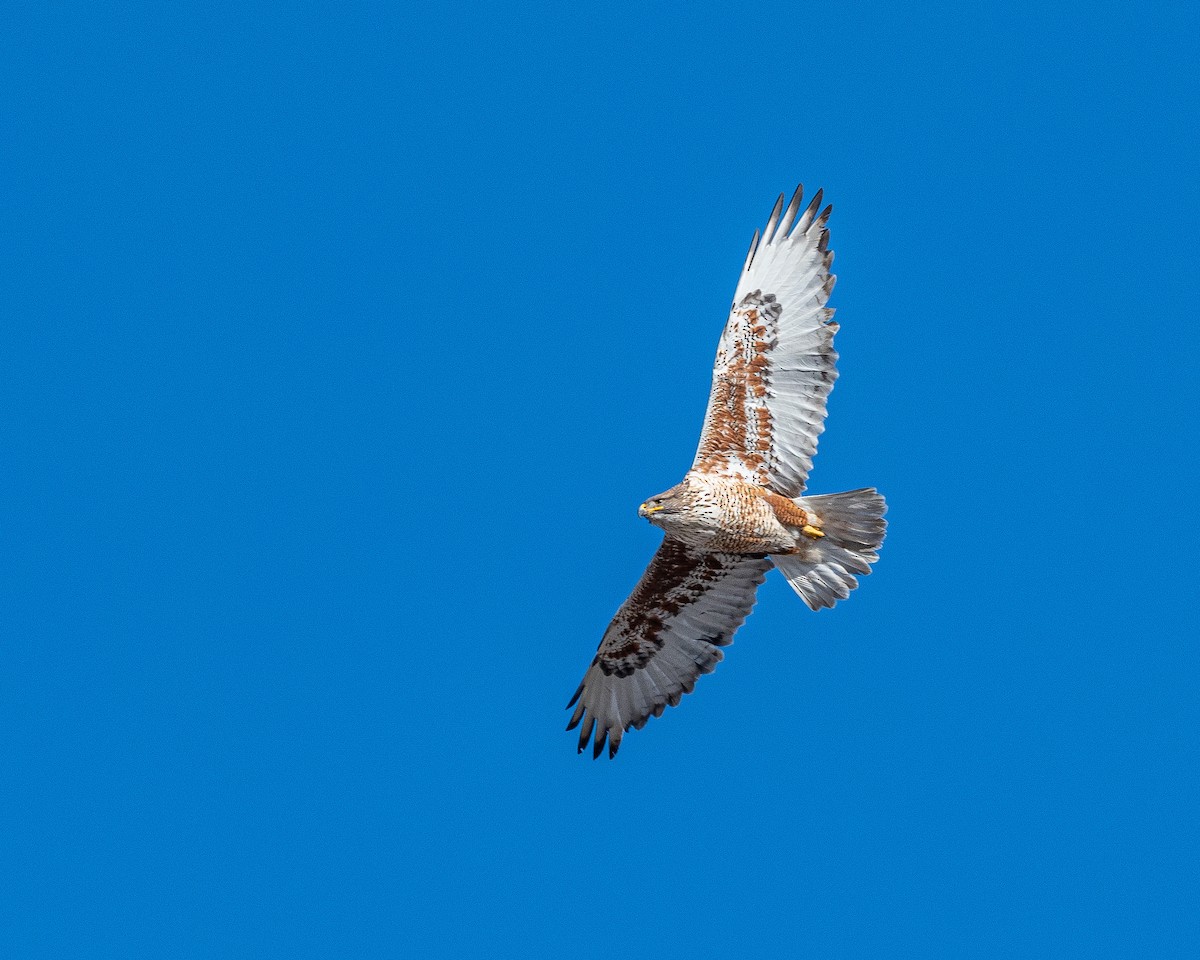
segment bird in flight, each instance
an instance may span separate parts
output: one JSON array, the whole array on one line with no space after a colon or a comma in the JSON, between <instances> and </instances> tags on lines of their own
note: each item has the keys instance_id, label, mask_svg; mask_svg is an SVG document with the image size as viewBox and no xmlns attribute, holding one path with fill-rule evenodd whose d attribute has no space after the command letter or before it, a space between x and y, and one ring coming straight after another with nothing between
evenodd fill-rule
<instances>
[{"instance_id":1,"label":"bird in flight","mask_svg":"<svg viewBox=\"0 0 1200 960\"><path fill-rule=\"evenodd\" d=\"M582 725L577 746L581 754L593 741L593 757L599 757L607 741L609 758L614 757L628 728L639 728L692 691L699 675L712 672L754 604L756 589L773 566L814 611L847 598L876 560L885 532L886 501L872 487L828 495L802 496L826 414L826 399L837 376L833 337L838 328L826 304L835 282L827 226L831 206L821 210L821 190L802 211L803 187L798 187L786 208L781 194L763 231L754 235L717 351L708 406L695 461L680 483L640 504L639 515L664 531L665 538L635 589L614 616L567 710L575 707L567 729Z\"/></svg>"}]
</instances>

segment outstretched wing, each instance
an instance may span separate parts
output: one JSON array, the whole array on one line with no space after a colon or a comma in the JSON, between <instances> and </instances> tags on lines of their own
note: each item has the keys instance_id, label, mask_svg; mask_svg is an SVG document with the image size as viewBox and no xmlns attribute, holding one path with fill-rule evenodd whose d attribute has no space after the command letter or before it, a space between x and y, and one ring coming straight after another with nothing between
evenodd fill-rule
<instances>
[{"instance_id":1,"label":"outstretched wing","mask_svg":"<svg viewBox=\"0 0 1200 960\"><path fill-rule=\"evenodd\" d=\"M719 647L727 645L752 608L756 590L773 564L766 556L698 552L669 537L665 539L638 584L612 620L579 687L567 708L576 707L567 730L583 722L578 749L582 753L595 730L593 757L598 757L608 739L610 759L616 755L624 732L632 726L641 730L651 715L660 716L667 705L676 706L684 693L691 693L698 675L711 672L724 656Z\"/></svg>"},{"instance_id":2,"label":"outstretched wing","mask_svg":"<svg viewBox=\"0 0 1200 960\"><path fill-rule=\"evenodd\" d=\"M781 195L760 238L756 231L735 295L731 313L719 344L705 423L693 469L699 472L741 477L792 498L803 492L826 414L826 399L836 378L833 312L825 306L834 284L826 223L832 207L818 213L823 193L819 190L797 220L803 189L799 186L785 212Z\"/></svg>"}]
</instances>

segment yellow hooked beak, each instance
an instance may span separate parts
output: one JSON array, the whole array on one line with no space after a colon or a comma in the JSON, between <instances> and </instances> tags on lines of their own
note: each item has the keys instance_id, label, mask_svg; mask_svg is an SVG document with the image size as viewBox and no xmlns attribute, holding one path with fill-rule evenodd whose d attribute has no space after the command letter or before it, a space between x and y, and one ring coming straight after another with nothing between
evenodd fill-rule
<instances>
[{"instance_id":1,"label":"yellow hooked beak","mask_svg":"<svg viewBox=\"0 0 1200 960\"><path fill-rule=\"evenodd\" d=\"M652 514L660 511L664 509L662 505L656 506L649 506L646 502L640 505L638 512L641 517L648 517Z\"/></svg>"}]
</instances>

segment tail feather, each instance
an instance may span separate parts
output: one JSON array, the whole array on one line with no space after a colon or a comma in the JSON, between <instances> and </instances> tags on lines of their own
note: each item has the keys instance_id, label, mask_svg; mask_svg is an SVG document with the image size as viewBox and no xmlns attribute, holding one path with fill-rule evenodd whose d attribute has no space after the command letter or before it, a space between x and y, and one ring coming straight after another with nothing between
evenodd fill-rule
<instances>
[{"instance_id":1,"label":"tail feather","mask_svg":"<svg viewBox=\"0 0 1200 960\"><path fill-rule=\"evenodd\" d=\"M884 539L887 522L882 518L887 509L885 500L873 487L843 493L797 498L795 502L810 515L811 521L825 535L816 539L801 534L796 554L773 554L771 559L793 588L812 609L831 607L839 600L844 600L859 583L854 574L867 575L878 558L878 550Z\"/></svg>"}]
</instances>

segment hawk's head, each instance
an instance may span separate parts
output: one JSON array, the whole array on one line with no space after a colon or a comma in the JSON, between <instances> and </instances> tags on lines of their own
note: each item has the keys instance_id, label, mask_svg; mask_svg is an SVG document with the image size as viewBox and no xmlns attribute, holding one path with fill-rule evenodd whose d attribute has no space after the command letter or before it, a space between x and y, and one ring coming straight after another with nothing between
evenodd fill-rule
<instances>
[{"instance_id":1,"label":"hawk's head","mask_svg":"<svg viewBox=\"0 0 1200 960\"><path fill-rule=\"evenodd\" d=\"M682 484L674 487L665 492L650 498L641 504L638 510L639 516L647 519L652 523L662 527L672 516L676 516L686 509L686 504L682 501Z\"/></svg>"}]
</instances>

